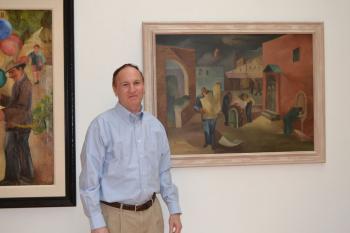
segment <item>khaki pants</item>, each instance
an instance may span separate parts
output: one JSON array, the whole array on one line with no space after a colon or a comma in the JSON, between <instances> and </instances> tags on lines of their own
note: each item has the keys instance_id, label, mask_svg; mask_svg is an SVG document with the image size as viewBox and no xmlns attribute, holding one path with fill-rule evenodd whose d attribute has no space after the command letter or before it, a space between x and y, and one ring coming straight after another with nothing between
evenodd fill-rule
<instances>
[{"instance_id":1,"label":"khaki pants","mask_svg":"<svg viewBox=\"0 0 350 233\"><path fill-rule=\"evenodd\" d=\"M164 233L164 226L162 212L159 201L156 197L155 203L148 209L143 211L136 211L125 210L109 206L102 203L101 204L102 213L105 219L109 233Z\"/></svg>"}]
</instances>

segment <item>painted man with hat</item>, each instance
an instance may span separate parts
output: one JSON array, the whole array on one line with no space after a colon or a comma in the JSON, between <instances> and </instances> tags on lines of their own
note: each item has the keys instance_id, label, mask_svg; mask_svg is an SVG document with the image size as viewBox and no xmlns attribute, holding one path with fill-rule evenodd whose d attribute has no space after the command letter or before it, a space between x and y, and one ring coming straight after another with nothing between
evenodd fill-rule
<instances>
[{"instance_id":1,"label":"painted man with hat","mask_svg":"<svg viewBox=\"0 0 350 233\"><path fill-rule=\"evenodd\" d=\"M32 85L25 72L24 69L26 65L25 61L18 60L20 61L10 62L7 67L6 73L8 73L8 77L14 80L14 84L12 88L12 93L10 97L2 96L0 98L0 104L6 108L0 110L0 120L6 122L5 151L5 158L6 162L5 177L3 181L1 181L0 185L20 185L33 183L34 172L30 150L28 141L31 130L31 127L24 127L32 124L32 114L31 110L32 102Z\"/></svg>"}]
</instances>

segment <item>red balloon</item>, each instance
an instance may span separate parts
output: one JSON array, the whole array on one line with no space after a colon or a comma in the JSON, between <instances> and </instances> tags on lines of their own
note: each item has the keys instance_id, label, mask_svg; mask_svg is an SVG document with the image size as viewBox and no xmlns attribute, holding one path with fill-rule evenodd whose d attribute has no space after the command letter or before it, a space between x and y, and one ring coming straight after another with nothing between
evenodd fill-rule
<instances>
[{"instance_id":1,"label":"red balloon","mask_svg":"<svg viewBox=\"0 0 350 233\"><path fill-rule=\"evenodd\" d=\"M23 46L23 43L19 36L18 35L14 33L15 34L10 35L9 38L10 39L14 41L18 44L20 50Z\"/></svg>"},{"instance_id":2,"label":"red balloon","mask_svg":"<svg viewBox=\"0 0 350 233\"><path fill-rule=\"evenodd\" d=\"M13 34L8 37L0 42L0 48L2 52L9 56L12 56L17 54L21 48L22 48L23 44L21 40L16 34Z\"/></svg>"}]
</instances>

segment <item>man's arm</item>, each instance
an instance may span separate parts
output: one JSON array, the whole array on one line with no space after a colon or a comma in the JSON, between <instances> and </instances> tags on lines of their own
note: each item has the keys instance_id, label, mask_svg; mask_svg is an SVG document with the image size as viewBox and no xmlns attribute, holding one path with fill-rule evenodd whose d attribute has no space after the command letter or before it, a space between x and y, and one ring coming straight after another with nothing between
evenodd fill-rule
<instances>
[{"instance_id":1,"label":"man's arm","mask_svg":"<svg viewBox=\"0 0 350 233\"><path fill-rule=\"evenodd\" d=\"M10 101L10 97L8 96L6 96L2 94L0 96L0 105L5 106L7 106Z\"/></svg>"},{"instance_id":2,"label":"man's arm","mask_svg":"<svg viewBox=\"0 0 350 233\"><path fill-rule=\"evenodd\" d=\"M79 179L80 193L84 211L90 222L90 226L94 233L104 233L109 231L103 230L106 225L105 221L101 212L100 201L100 182L105 154L105 148L103 140L104 136L105 135L101 135L103 131L101 129L97 120L94 120L91 124L88 130L82 150L81 155L81 160L82 170Z\"/></svg>"},{"instance_id":3,"label":"man's arm","mask_svg":"<svg viewBox=\"0 0 350 233\"><path fill-rule=\"evenodd\" d=\"M179 204L179 201L177 188L172 182L170 170L171 167L170 150L167 137L164 129L162 126L163 135L160 141L162 145L162 152L160 164L160 189L161 195L167 206L170 214L169 223L169 233L180 233L182 228L180 217L181 211Z\"/></svg>"},{"instance_id":4,"label":"man's arm","mask_svg":"<svg viewBox=\"0 0 350 233\"><path fill-rule=\"evenodd\" d=\"M31 84L29 80L24 80L20 87L16 91L18 92L18 96L14 101L10 102L9 103L3 111L4 111L5 115L5 120L8 121L12 121L12 123L17 124L23 122L28 118L28 114L30 114L27 110L31 108L31 102L29 101L32 97L32 88Z\"/></svg>"}]
</instances>

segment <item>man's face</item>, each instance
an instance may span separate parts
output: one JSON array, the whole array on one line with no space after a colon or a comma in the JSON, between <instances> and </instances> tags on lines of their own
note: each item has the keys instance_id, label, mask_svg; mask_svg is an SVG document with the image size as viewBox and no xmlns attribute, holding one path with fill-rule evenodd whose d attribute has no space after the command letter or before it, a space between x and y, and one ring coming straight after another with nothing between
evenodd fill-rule
<instances>
[{"instance_id":1,"label":"man's face","mask_svg":"<svg viewBox=\"0 0 350 233\"><path fill-rule=\"evenodd\" d=\"M144 93L144 83L141 75L138 70L132 67L126 67L119 72L115 81L113 88L115 94L118 98L121 105L122 105L131 112L136 113L141 110L141 103Z\"/></svg>"},{"instance_id":2,"label":"man's face","mask_svg":"<svg viewBox=\"0 0 350 233\"><path fill-rule=\"evenodd\" d=\"M22 77L23 73L23 70L20 68L13 68L8 71L9 77L10 78L15 79L13 80L17 80Z\"/></svg>"}]
</instances>

